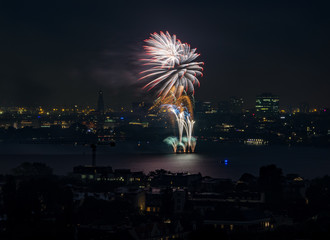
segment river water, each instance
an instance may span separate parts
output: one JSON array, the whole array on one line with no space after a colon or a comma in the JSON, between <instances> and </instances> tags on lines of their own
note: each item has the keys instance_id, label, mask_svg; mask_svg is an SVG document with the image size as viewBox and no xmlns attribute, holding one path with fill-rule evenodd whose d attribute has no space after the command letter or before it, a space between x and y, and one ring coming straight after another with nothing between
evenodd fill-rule
<instances>
[{"instance_id":1,"label":"river water","mask_svg":"<svg viewBox=\"0 0 330 240\"><path fill-rule=\"evenodd\" d=\"M96 156L97 165L104 166L111 166L115 169L123 168L127 168L133 171L143 171L146 173L158 169L164 169L175 172L185 172L196 173L200 172L204 176L208 176L224 178L230 178L236 180L245 172L258 176L260 167L265 165L274 164L282 169L284 174L295 173L300 175L304 178L310 179L323 176L330 173L330 149L326 148L302 147L274 146L250 146L234 144L225 144L217 142L199 142L195 154L173 154L170 149L162 143L153 144L149 143L127 142L121 142L114 147L106 146L98 146ZM55 174L64 175L72 171L73 167L79 165L90 165L92 160L91 148L87 146L39 144L0 144L0 174L5 174L10 173L11 169L23 162L42 162L53 168Z\"/></svg>"}]
</instances>

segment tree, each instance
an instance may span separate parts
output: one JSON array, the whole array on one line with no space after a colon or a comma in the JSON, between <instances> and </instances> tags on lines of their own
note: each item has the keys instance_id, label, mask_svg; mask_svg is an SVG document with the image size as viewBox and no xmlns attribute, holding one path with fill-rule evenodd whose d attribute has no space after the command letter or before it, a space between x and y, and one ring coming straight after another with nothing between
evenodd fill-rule
<instances>
[{"instance_id":1,"label":"tree","mask_svg":"<svg viewBox=\"0 0 330 240\"><path fill-rule=\"evenodd\" d=\"M260 168L259 175L259 182L260 190L264 192L265 192L265 196L266 204L267 202L271 208L280 204L282 199L282 180L283 176L282 173L282 169L276 167L276 165L267 165L269 166L264 166Z\"/></svg>"},{"instance_id":2,"label":"tree","mask_svg":"<svg viewBox=\"0 0 330 240\"><path fill-rule=\"evenodd\" d=\"M11 170L15 176L31 176L29 177L36 176L49 176L53 174L53 170L50 167L43 163L33 162L34 163L24 162L17 167Z\"/></svg>"}]
</instances>

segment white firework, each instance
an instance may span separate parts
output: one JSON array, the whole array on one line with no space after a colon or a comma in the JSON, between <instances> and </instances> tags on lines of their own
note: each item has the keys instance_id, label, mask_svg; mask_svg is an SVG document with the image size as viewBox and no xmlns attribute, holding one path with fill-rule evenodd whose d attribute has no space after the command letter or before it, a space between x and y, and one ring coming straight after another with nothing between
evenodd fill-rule
<instances>
[{"instance_id":1,"label":"white firework","mask_svg":"<svg viewBox=\"0 0 330 240\"><path fill-rule=\"evenodd\" d=\"M146 62L145 65L150 66L150 68L140 73L143 75L140 79L145 79L149 81L143 88L150 90L157 86L158 88L158 96L166 97L170 92L177 97L181 96L183 91L194 94L194 85L200 85L198 77L203 76L203 62L193 62L200 54L196 53L196 49L191 49L190 45L186 43L181 43L181 41L177 39L175 35L171 36L167 31L166 33L160 32L160 34L156 33L152 34L150 38L144 41L148 44L145 47L147 58L142 60Z\"/></svg>"},{"instance_id":2,"label":"white firework","mask_svg":"<svg viewBox=\"0 0 330 240\"><path fill-rule=\"evenodd\" d=\"M173 67L177 64L179 64L179 58L180 54L184 51L182 50L181 45L182 45L180 41L176 39L176 35L171 36L167 31L165 35L162 31L160 35L156 33L152 34L150 38L145 40L148 45L144 46L147 55L152 57L149 59L143 59L150 62L145 65L154 65L164 67Z\"/></svg>"}]
</instances>

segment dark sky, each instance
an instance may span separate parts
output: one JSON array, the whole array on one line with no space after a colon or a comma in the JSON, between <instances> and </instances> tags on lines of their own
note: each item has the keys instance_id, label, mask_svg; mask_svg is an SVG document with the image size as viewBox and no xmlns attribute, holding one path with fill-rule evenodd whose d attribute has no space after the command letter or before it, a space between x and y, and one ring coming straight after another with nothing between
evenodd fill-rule
<instances>
[{"instance_id":1,"label":"dark sky","mask_svg":"<svg viewBox=\"0 0 330 240\"><path fill-rule=\"evenodd\" d=\"M0 1L0 105L86 104L95 105L99 88L103 90L106 104L118 106L122 104L126 105L132 101L141 99L144 94L137 84L139 64L136 60L142 50L143 40L149 37L149 33L169 30L170 34L175 34L184 42L188 42L201 53L200 60L205 61L205 69L200 88L196 89L196 99L203 101L208 100L216 102L226 99L234 95L244 97L248 105L252 105L257 94L264 92L271 92L280 96L281 105L297 104L301 102L308 102L312 105L330 106L329 82L330 24L329 4L324 1L187 1L108 1Z\"/></svg>"}]
</instances>

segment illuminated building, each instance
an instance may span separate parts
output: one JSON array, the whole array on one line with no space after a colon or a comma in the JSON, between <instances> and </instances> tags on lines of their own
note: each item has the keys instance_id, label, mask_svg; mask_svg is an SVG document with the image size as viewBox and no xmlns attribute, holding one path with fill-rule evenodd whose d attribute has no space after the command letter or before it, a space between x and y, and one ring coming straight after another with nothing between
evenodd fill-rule
<instances>
[{"instance_id":1,"label":"illuminated building","mask_svg":"<svg viewBox=\"0 0 330 240\"><path fill-rule=\"evenodd\" d=\"M108 166L105 167L101 166L77 166L73 168L73 175L77 177L84 181L96 181L112 179L113 177L114 176L112 167Z\"/></svg>"},{"instance_id":2,"label":"illuminated building","mask_svg":"<svg viewBox=\"0 0 330 240\"><path fill-rule=\"evenodd\" d=\"M98 94L97 111L96 110L97 116L97 130L102 130L104 127L104 121L105 123L104 114L104 107L103 92L100 90Z\"/></svg>"},{"instance_id":3,"label":"illuminated building","mask_svg":"<svg viewBox=\"0 0 330 240\"><path fill-rule=\"evenodd\" d=\"M255 104L256 112L257 116L262 117L270 117L275 116L278 114L279 110L279 97L275 96L270 93L263 93L265 94L258 95L256 98L256 106Z\"/></svg>"},{"instance_id":4,"label":"illuminated building","mask_svg":"<svg viewBox=\"0 0 330 240\"><path fill-rule=\"evenodd\" d=\"M263 139L246 139L248 140L244 140L244 144L251 145L267 145L268 143L269 142Z\"/></svg>"},{"instance_id":5,"label":"illuminated building","mask_svg":"<svg viewBox=\"0 0 330 240\"><path fill-rule=\"evenodd\" d=\"M242 113L242 109L244 101L243 102L243 98L239 97L230 97L229 102L230 112L233 113Z\"/></svg>"},{"instance_id":6,"label":"illuminated building","mask_svg":"<svg viewBox=\"0 0 330 240\"><path fill-rule=\"evenodd\" d=\"M147 103L142 101L143 102L133 102L132 105L132 109L134 113L139 114L147 114L148 111L152 105L151 103Z\"/></svg>"},{"instance_id":7,"label":"illuminated building","mask_svg":"<svg viewBox=\"0 0 330 240\"><path fill-rule=\"evenodd\" d=\"M97 110L100 114L104 114L104 103L103 96L103 92L100 90L98 94Z\"/></svg>"},{"instance_id":8,"label":"illuminated building","mask_svg":"<svg viewBox=\"0 0 330 240\"><path fill-rule=\"evenodd\" d=\"M196 109L196 113L208 114L212 114L217 112L217 110L212 107L212 103L210 102L200 102L196 101L195 104Z\"/></svg>"},{"instance_id":9,"label":"illuminated building","mask_svg":"<svg viewBox=\"0 0 330 240\"><path fill-rule=\"evenodd\" d=\"M228 101L222 101L218 103L218 113L223 114L228 114L230 111L230 106Z\"/></svg>"}]
</instances>

